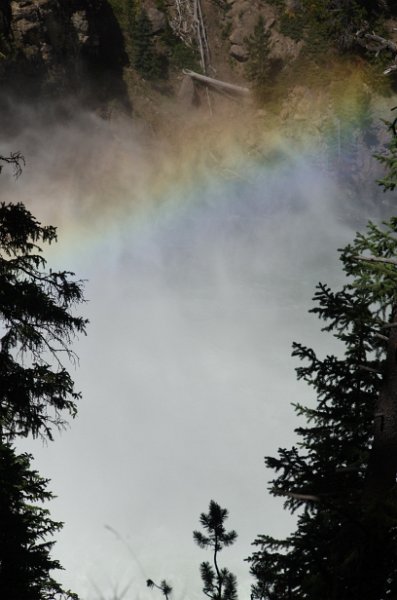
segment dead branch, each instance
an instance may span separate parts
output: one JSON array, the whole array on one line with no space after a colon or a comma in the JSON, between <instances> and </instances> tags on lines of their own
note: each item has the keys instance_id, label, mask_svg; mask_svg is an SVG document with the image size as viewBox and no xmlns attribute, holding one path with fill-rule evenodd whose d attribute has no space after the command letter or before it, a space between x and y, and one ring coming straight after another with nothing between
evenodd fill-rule
<instances>
[{"instance_id":1,"label":"dead branch","mask_svg":"<svg viewBox=\"0 0 397 600\"><path fill-rule=\"evenodd\" d=\"M361 364L357 366L362 370L364 370L371 373L377 374L381 374L381 371L379 371L371 367L364 365Z\"/></svg>"},{"instance_id":2,"label":"dead branch","mask_svg":"<svg viewBox=\"0 0 397 600\"><path fill-rule=\"evenodd\" d=\"M175 17L171 19L170 24L173 31L177 37L183 41L187 46L192 47L194 43L194 38L195 34L193 22L193 8L191 0L174 0L174 3L176 11Z\"/></svg>"},{"instance_id":3,"label":"dead branch","mask_svg":"<svg viewBox=\"0 0 397 600\"><path fill-rule=\"evenodd\" d=\"M208 39L200 0L193 0L193 25L195 33L196 40L198 45L200 56L200 62L203 73L207 73L208 66L210 65L210 52L208 43Z\"/></svg>"},{"instance_id":4,"label":"dead branch","mask_svg":"<svg viewBox=\"0 0 397 600\"><path fill-rule=\"evenodd\" d=\"M387 336L377 333L376 333L372 336L378 339L383 341L388 342L389 338Z\"/></svg>"},{"instance_id":5,"label":"dead branch","mask_svg":"<svg viewBox=\"0 0 397 600\"><path fill-rule=\"evenodd\" d=\"M394 62L388 67L384 70L383 74L387 75L392 72L397 70L397 44L391 40L382 37L374 33L369 33L362 30L356 32L356 39L359 44L363 47L368 50L376 53L377 57L381 51L386 50L391 51L394 55Z\"/></svg>"},{"instance_id":6,"label":"dead branch","mask_svg":"<svg viewBox=\"0 0 397 600\"><path fill-rule=\"evenodd\" d=\"M369 33L357 32L356 36L358 41L367 49L378 53L383 50L387 49L397 55L397 44L394 42L385 38L374 33ZM364 38L364 40L368 40L369 43L365 43L362 38ZM371 41L373 43L371 46Z\"/></svg>"},{"instance_id":7,"label":"dead branch","mask_svg":"<svg viewBox=\"0 0 397 600\"><path fill-rule=\"evenodd\" d=\"M0 155L0 174L4 164L12 165L14 173L14 177L17 179L22 173L22 169L25 164L25 159L23 155L19 152L13 152L8 156Z\"/></svg>"},{"instance_id":8,"label":"dead branch","mask_svg":"<svg viewBox=\"0 0 397 600\"><path fill-rule=\"evenodd\" d=\"M188 69L183 69L183 73L198 81L202 82L208 85L216 87L234 93L244 95L250 95L250 90L244 87L229 83L197 73Z\"/></svg>"},{"instance_id":9,"label":"dead branch","mask_svg":"<svg viewBox=\"0 0 397 600\"><path fill-rule=\"evenodd\" d=\"M346 473L355 472L359 471L361 467L358 465L346 465L348 466L341 467L337 467L335 470L336 473Z\"/></svg>"},{"instance_id":10,"label":"dead branch","mask_svg":"<svg viewBox=\"0 0 397 600\"><path fill-rule=\"evenodd\" d=\"M286 493L285 495L294 499L301 500L308 502L320 502L321 500L319 496L312 495L310 494L290 493Z\"/></svg>"},{"instance_id":11,"label":"dead branch","mask_svg":"<svg viewBox=\"0 0 397 600\"><path fill-rule=\"evenodd\" d=\"M378 263L389 264L396 266L397 266L397 260L389 258L377 257L373 256L357 255L352 257L354 260L361 261Z\"/></svg>"},{"instance_id":12,"label":"dead branch","mask_svg":"<svg viewBox=\"0 0 397 600\"><path fill-rule=\"evenodd\" d=\"M309 502L318 502L322 499L318 496L310 494L306 494L289 492L283 492L280 490L274 489L270 490L276 495L280 496L284 496L299 500L301 500Z\"/></svg>"}]
</instances>

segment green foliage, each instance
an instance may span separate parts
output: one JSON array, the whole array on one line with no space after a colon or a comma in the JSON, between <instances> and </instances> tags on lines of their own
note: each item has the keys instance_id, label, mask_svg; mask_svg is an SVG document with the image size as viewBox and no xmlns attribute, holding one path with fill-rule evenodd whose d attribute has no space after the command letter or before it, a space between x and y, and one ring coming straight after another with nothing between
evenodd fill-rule
<instances>
[{"instance_id":1,"label":"green foliage","mask_svg":"<svg viewBox=\"0 0 397 600\"><path fill-rule=\"evenodd\" d=\"M225 22L225 23L221 34L223 39L225 40L230 36L232 29L233 24L231 20L229 20Z\"/></svg>"},{"instance_id":2,"label":"green foliage","mask_svg":"<svg viewBox=\"0 0 397 600\"><path fill-rule=\"evenodd\" d=\"M285 35L290 37L296 41L303 40L305 44L303 51L313 59L322 63L326 57L327 53L336 49L341 52L352 51L356 47L354 38L356 31L365 26L374 27L381 12L379 3L356 0L299 0L293 10L289 10L289 4L284 3L284 9L280 15L280 31ZM273 3L281 7L278 0Z\"/></svg>"},{"instance_id":3,"label":"green foliage","mask_svg":"<svg viewBox=\"0 0 397 600\"><path fill-rule=\"evenodd\" d=\"M278 7L283 8L285 4L285 0L268 0L268 4L270 4Z\"/></svg>"},{"instance_id":4,"label":"green foliage","mask_svg":"<svg viewBox=\"0 0 397 600\"><path fill-rule=\"evenodd\" d=\"M126 10L128 25L129 33L132 37L134 31L136 15L137 13L137 9L135 4L135 0L126 0Z\"/></svg>"},{"instance_id":5,"label":"green foliage","mask_svg":"<svg viewBox=\"0 0 397 600\"><path fill-rule=\"evenodd\" d=\"M165 30L160 36L161 39L166 49L169 62L169 64L175 68L180 69L187 68L185 69L197 70L200 68L198 59L197 48L193 48L188 46L179 38L175 34L167 22Z\"/></svg>"},{"instance_id":6,"label":"green foliage","mask_svg":"<svg viewBox=\"0 0 397 600\"><path fill-rule=\"evenodd\" d=\"M157 51L153 39L150 22L147 15L146 11L142 8L137 9L132 0L129 0L128 13L128 21L129 33L132 49L132 63L134 68L145 78L149 80L162 79L166 78L168 74L168 61L165 55Z\"/></svg>"},{"instance_id":7,"label":"green foliage","mask_svg":"<svg viewBox=\"0 0 397 600\"><path fill-rule=\"evenodd\" d=\"M208 562L201 563L200 568L201 577L204 584L203 590L204 594L213 600L237 600L237 583L235 575L225 568L220 569L218 565L218 553L225 547L232 545L237 537L237 533L233 530L226 532L224 523L228 516L228 510L222 508L215 501L211 500L208 514L202 513L200 516L200 522L206 533L195 531L193 533L194 540L201 548L205 549L210 548L213 552L213 561L214 567Z\"/></svg>"},{"instance_id":8,"label":"green foliage","mask_svg":"<svg viewBox=\"0 0 397 600\"><path fill-rule=\"evenodd\" d=\"M371 105L371 96L367 88L357 76L356 78L354 72L348 73L338 81L333 81L329 88L332 104L332 111L328 120L323 122L323 132L327 147L327 158L329 167L335 166L335 173L348 185L357 186L363 177L362 173L361 154L363 142L368 147L377 143L373 123L373 117Z\"/></svg>"},{"instance_id":9,"label":"green foliage","mask_svg":"<svg viewBox=\"0 0 397 600\"><path fill-rule=\"evenodd\" d=\"M66 591L48 574L52 571L61 569L60 563L49 556L54 542L47 541L48 537L58 532L63 524L50 519L48 510L36 504L49 501L53 496L47 489L48 480L41 478L37 472L31 469L30 464L32 457L27 454L17 455L9 443L0 443L0 593L2 598L9 600L56 600L77 599L76 595Z\"/></svg>"},{"instance_id":10,"label":"green foliage","mask_svg":"<svg viewBox=\"0 0 397 600\"><path fill-rule=\"evenodd\" d=\"M0 60L5 60L11 58L13 54L13 49L11 44L7 37L6 37L4 33L0 33Z\"/></svg>"},{"instance_id":11,"label":"green foliage","mask_svg":"<svg viewBox=\"0 0 397 600\"><path fill-rule=\"evenodd\" d=\"M228 10L229 10L230 6L227 2L226 0L212 0L213 3L220 9L225 12Z\"/></svg>"},{"instance_id":12,"label":"green foliage","mask_svg":"<svg viewBox=\"0 0 397 600\"><path fill-rule=\"evenodd\" d=\"M272 62L270 58L271 46L270 36L270 31L266 29L264 20L262 14L258 19L252 35L245 40L245 42L249 55L246 65L246 73L248 80L252 82L256 96L259 100L263 100L268 93L271 85L271 80Z\"/></svg>"},{"instance_id":13,"label":"green foliage","mask_svg":"<svg viewBox=\"0 0 397 600\"><path fill-rule=\"evenodd\" d=\"M384 188L384 191L394 191L397 185L397 132L396 128L397 122L397 118L390 122L385 122L389 129L392 135L391 140L386 151L381 154L377 154L376 156L381 163L386 167L386 176L379 180L379 184ZM396 107L391 110L396 110Z\"/></svg>"}]
</instances>

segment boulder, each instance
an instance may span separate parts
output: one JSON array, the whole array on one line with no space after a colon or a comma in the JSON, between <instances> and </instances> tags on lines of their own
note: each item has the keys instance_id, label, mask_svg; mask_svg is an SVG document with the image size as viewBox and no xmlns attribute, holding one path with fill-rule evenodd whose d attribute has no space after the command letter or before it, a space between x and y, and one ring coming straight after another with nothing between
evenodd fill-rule
<instances>
[{"instance_id":1,"label":"boulder","mask_svg":"<svg viewBox=\"0 0 397 600\"><path fill-rule=\"evenodd\" d=\"M248 53L246 49L242 46L236 44L232 44L229 53L231 56L240 62L245 62L248 58Z\"/></svg>"},{"instance_id":2,"label":"boulder","mask_svg":"<svg viewBox=\"0 0 397 600\"><path fill-rule=\"evenodd\" d=\"M164 31L166 27L167 21L165 13L155 7L148 7L146 11L151 27L151 32L153 35Z\"/></svg>"},{"instance_id":3,"label":"boulder","mask_svg":"<svg viewBox=\"0 0 397 600\"><path fill-rule=\"evenodd\" d=\"M11 29L15 46L18 52L28 60L44 59L41 50L43 43L47 44L48 40L47 29L47 22L53 12L59 8L56 0L38 0L37 2L29 1L19 2L15 1L11 2ZM48 48L44 56L49 57Z\"/></svg>"},{"instance_id":4,"label":"boulder","mask_svg":"<svg viewBox=\"0 0 397 600\"><path fill-rule=\"evenodd\" d=\"M241 18L244 14L244 13L249 12L252 7L250 0L235 0L229 12L229 13L232 18L239 17Z\"/></svg>"},{"instance_id":5,"label":"boulder","mask_svg":"<svg viewBox=\"0 0 397 600\"><path fill-rule=\"evenodd\" d=\"M180 88L178 92L178 99L180 103L186 106L190 106L194 105L197 99L195 86L192 78L186 75L183 79Z\"/></svg>"},{"instance_id":6,"label":"boulder","mask_svg":"<svg viewBox=\"0 0 397 600\"><path fill-rule=\"evenodd\" d=\"M108 0L11 0L4 10L5 2L0 1L0 52L2 58L0 68L1 86L20 96L39 97L42 92L56 95L66 90L77 94L95 106L117 96L127 107L128 98L122 70L128 59L125 52L123 36Z\"/></svg>"},{"instance_id":7,"label":"boulder","mask_svg":"<svg viewBox=\"0 0 397 600\"><path fill-rule=\"evenodd\" d=\"M246 36L245 32L244 31L241 27L236 27L238 28L234 29L229 37L229 39L232 45L237 45L241 46L244 44L244 40Z\"/></svg>"}]
</instances>

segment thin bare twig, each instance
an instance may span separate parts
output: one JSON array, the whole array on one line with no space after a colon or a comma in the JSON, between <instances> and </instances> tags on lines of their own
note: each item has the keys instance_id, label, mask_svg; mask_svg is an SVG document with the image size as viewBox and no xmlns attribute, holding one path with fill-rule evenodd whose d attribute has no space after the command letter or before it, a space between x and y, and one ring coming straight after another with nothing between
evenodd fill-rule
<instances>
[{"instance_id":1,"label":"thin bare twig","mask_svg":"<svg viewBox=\"0 0 397 600\"><path fill-rule=\"evenodd\" d=\"M383 341L388 342L389 340L390 339L386 336L378 333L374 333L373 336L374 337Z\"/></svg>"},{"instance_id":2,"label":"thin bare twig","mask_svg":"<svg viewBox=\"0 0 397 600\"><path fill-rule=\"evenodd\" d=\"M22 173L22 167L26 164L24 156L19 152L13 152L8 156L0 155L0 172L0 174L4 166L2 163L12 165L14 170L14 177L17 179Z\"/></svg>"},{"instance_id":3,"label":"thin bare twig","mask_svg":"<svg viewBox=\"0 0 397 600\"><path fill-rule=\"evenodd\" d=\"M366 365L365 365L359 364L361 365L358 365L361 370L364 370L371 373L377 374L381 374L381 371L379 371L373 368Z\"/></svg>"}]
</instances>

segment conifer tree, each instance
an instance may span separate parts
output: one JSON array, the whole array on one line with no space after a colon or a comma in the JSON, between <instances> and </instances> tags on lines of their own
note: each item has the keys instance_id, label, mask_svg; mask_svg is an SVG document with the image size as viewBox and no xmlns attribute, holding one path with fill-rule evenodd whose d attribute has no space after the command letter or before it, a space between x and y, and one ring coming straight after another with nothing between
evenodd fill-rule
<instances>
[{"instance_id":1,"label":"conifer tree","mask_svg":"<svg viewBox=\"0 0 397 600\"><path fill-rule=\"evenodd\" d=\"M277 457L266 457L266 464L277 473L270 487L271 494L285 498L285 508L298 514L297 529L283 541L261 534L254 542L255 550L248 560L256 580L252 596L266 600L364 600L384 600L397 597L397 328L397 217L379 226L370 221L365 234L357 233L353 242L340 251L340 259L348 282L336 293L325 284L319 283L314 298L316 305L311 311L325 321L324 331L331 332L342 342L343 354L319 358L311 348L295 342L292 353L304 363L297 370L298 379L305 381L317 394L316 406L295 405L295 412L307 422L295 430L300 441L290 449L280 449Z\"/></svg>"},{"instance_id":2,"label":"conifer tree","mask_svg":"<svg viewBox=\"0 0 397 600\"><path fill-rule=\"evenodd\" d=\"M375 155L378 160L386 167L386 173L384 177L377 182L383 187L385 191L389 190L391 191L395 190L397 183L397 117L392 121L386 123L392 136L386 151ZM397 107L393 107L393 111L397 109Z\"/></svg>"},{"instance_id":3,"label":"conifer tree","mask_svg":"<svg viewBox=\"0 0 397 600\"><path fill-rule=\"evenodd\" d=\"M132 62L135 69L145 78L149 80L165 78L167 74L167 64L166 57L157 51L153 41L150 21L145 10L142 8L136 13L130 7L129 14L129 23L133 52Z\"/></svg>"},{"instance_id":4,"label":"conifer tree","mask_svg":"<svg viewBox=\"0 0 397 600\"><path fill-rule=\"evenodd\" d=\"M50 552L54 543L46 538L57 533L62 527L62 523L53 521L49 515L49 511L41 506L42 503L52 499L53 495L47 489L48 481L40 477L38 472L30 468L31 455L25 454L17 455L10 443L2 442L0 448L0 596L7 600L32 600L77 599L76 595L63 590L61 585L50 575L51 571L62 569L59 562L51 558Z\"/></svg>"},{"instance_id":5,"label":"conifer tree","mask_svg":"<svg viewBox=\"0 0 397 600\"><path fill-rule=\"evenodd\" d=\"M0 206L0 597L9 600L51 600L76 597L63 589L51 576L51 570L62 568L50 555L53 542L46 540L60 529L61 524L50 519L48 511L39 505L53 496L47 489L47 481L30 468L30 454L17 455L13 443L17 437L29 435L52 439L53 429L64 426L64 413L74 416L80 394L75 391L73 380L60 359L67 357L73 360L75 356L69 346L74 335L85 331L86 320L74 314L74 306L84 300L81 282L74 280L72 272L47 270L45 261L41 254L41 243L50 243L56 241L56 229L51 226L42 226L22 204L2 204ZM20 157L14 156L17 162L9 161L18 169Z\"/></svg>"},{"instance_id":6,"label":"conifer tree","mask_svg":"<svg viewBox=\"0 0 397 600\"><path fill-rule=\"evenodd\" d=\"M265 26L264 17L260 15L252 35L248 37L245 41L249 57L246 66L246 74L249 81L251 81L256 95L259 100L263 100L268 92L271 84L270 80L270 76L272 68L272 63L270 57L271 47L270 32Z\"/></svg>"},{"instance_id":7,"label":"conifer tree","mask_svg":"<svg viewBox=\"0 0 397 600\"><path fill-rule=\"evenodd\" d=\"M169 597L172 592L172 587L168 584L166 580L161 580L160 585L155 583L152 579L148 579L146 583L147 583L147 587L151 588L155 588L161 591L162 595L164 596L165 600L169 600Z\"/></svg>"},{"instance_id":8,"label":"conifer tree","mask_svg":"<svg viewBox=\"0 0 397 600\"><path fill-rule=\"evenodd\" d=\"M84 333L87 320L74 315L73 307L83 301L82 284L73 279L73 272L47 270L40 243L51 243L57 241L56 229L51 226L42 226L22 204L2 204L0 206L0 319L1 327L0 350L0 431L3 439L11 440L18 436L32 435L52 439L52 429L64 426L63 412L73 416L76 412L76 402L81 395L74 391L74 382L60 359L66 357L73 360L75 356L70 347L72 339L76 333Z\"/></svg>"},{"instance_id":9,"label":"conifer tree","mask_svg":"<svg viewBox=\"0 0 397 600\"><path fill-rule=\"evenodd\" d=\"M225 547L232 545L237 537L237 533L233 530L226 532L224 523L228 516L228 510L222 508L215 501L211 500L209 506L209 512L200 514L200 522L206 533L195 531L193 533L194 540L202 549L210 548L213 552L213 561L214 567L207 561L201 563L200 568L201 575L204 585L203 590L204 594L212 600L237 600L237 583L235 575L226 568L221 569L218 564L218 554Z\"/></svg>"}]
</instances>

